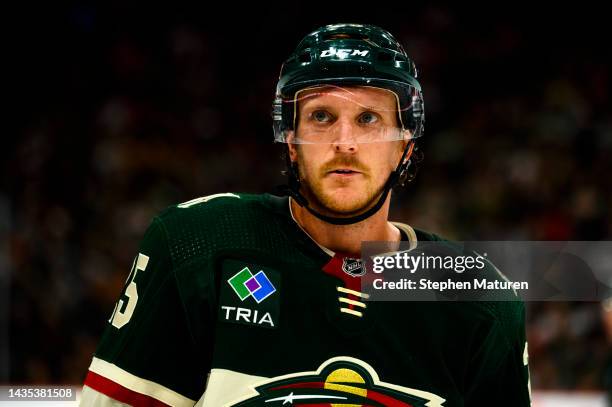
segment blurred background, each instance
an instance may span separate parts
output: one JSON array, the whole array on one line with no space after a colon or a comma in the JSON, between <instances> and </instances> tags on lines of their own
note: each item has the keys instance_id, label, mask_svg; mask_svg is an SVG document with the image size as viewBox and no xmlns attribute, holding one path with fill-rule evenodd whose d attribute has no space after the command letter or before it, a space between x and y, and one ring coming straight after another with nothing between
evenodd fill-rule
<instances>
[{"instance_id":1,"label":"blurred background","mask_svg":"<svg viewBox=\"0 0 612 407\"><path fill-rule=\"evenodd\" d=\"M416 62L424 90L427 121L420 147L425 155L415 182L396 192L392 218L449 238L464 240L612 240L612 119L610 46L604 30L609 23L604 10L555 5L554 9L495 6L477 8L415 4L398 8L380 4L338 6L299 2L224 10L204 4L175 8L110 2L100 5L32 6L11 16L9 66L16 68L7 85L17 91L9 100L8 119L16 125L4 127L0 203L0 383L81 385L100 335L122 288L140 239L152 216L169 205L216 192L273 192L283 182L281 148L272 144L270 110L280 65L304 35L322 25L337 22L373 23L393 32ZM537 405L556 405L551 396L588 404L612 389L612 309L599 303L528 303L528 331L532 388L541 396Z\"/></svg>"}]
</instances>

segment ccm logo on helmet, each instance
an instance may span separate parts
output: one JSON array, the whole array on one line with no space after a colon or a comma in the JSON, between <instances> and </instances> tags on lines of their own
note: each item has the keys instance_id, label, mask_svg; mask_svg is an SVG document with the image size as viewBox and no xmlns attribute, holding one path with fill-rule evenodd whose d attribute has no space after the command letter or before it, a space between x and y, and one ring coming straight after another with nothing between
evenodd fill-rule
<instances>
[{"instance_id":1,"label":"ccm logo on helmet","mask_svg":"<svg viewBox=\"0 0 612 407\"><path fill-rule=\"evenodd\" d=\"M335 55L342 59L351 56L359 56L366 57L370 50L347 49L336 49L332 47L322 51L320 55L321 58L334 56Z\"/></svg>"}]
</instances>

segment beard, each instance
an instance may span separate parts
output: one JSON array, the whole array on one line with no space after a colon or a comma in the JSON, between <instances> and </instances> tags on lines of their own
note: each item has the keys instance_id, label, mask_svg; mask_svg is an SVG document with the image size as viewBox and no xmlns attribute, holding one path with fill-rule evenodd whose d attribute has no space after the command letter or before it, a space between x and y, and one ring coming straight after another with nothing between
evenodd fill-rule
<instances>
[{"instance_id":1,"label":"beard","mask_svg":"<svg viewBox=\"0 0 612 407\"><path fill-rule=\"evenodd\" d=\"M309 169L302 165L304 159L298 159L298 170L301 186L301 190L312 208L327 216L349 217L359 215L375 205L384 189L384 184L379 186L375 185L368 168L352 157L348 156L335 159L325 164L319 169ZM327 179L329 171L339 167L348 167L358 170L361 174L356 177L363 177L363 180L334 181Z\"/></svg>"}]
</instances>

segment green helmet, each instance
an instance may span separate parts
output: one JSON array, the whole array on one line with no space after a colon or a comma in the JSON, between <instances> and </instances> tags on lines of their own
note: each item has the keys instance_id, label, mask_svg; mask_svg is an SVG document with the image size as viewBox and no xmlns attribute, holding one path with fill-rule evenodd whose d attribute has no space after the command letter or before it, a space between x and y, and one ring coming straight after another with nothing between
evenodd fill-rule
<instances>
[{"instance_id":1,"label":"green helmet","mask_svg":"<svg viewBox=\"0 0 612 407\"><path fill-rule=\"evenodd\" d=\"M366 86L382 88L394 92L399 99L398 116L399 122L402 128L411 132L413 138L423 136L424 106L421 87L417 79L416 67L397 40L387 31L372 25L350 24L334 24L319 28L305 37L282 66L276 90L276 95L273 106L273 125L275 141L285 142L286 131L294 128L295 94L300 90L317 85Z\"/></svg>"},{"instance_id":2,"label":"green helmet","mask_svg":"<svg viewBox=\"0 0 612 407\"><path fill-rule=\"evenodd\" d=\"M306 36L282 66L273 105L273 125L275 142L294 143L293 137L299 92L305 89L326 85L342 87L363 86L381 88L392 92L396 95L399 131L391 134L398 134L400 140L409 131L408 140L423 136L424 114L424 105L421 87L416 78L417 74L415 66L399 43L389 32L372 25L350 24L334 24L320 28ZM415 144L413 139L406 145L396 169L390 173L376 204L359 215L348 217L332 217L319 213L312 208L300 190L301 184L296 163L291 162L287 156L288 172L288 184L280 187L281 193L291 196L300 205L308 210L313 215L326 222L339 225L346 225L359 222L371 216L381 208L391 188L407 179L411 161L404 159Z\"/></svg>"}]
</instances>

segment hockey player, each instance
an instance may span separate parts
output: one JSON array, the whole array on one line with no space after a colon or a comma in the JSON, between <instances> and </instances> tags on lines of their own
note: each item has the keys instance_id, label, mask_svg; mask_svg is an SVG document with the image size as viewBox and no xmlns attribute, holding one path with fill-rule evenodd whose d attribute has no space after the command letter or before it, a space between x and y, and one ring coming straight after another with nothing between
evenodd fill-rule
<instances>
[{"instance_id":1,"label":"hockey player","mask_svg":"<svg viewBox=\"0 0 612 407\"><path fill-rule=\"evenodd\" d=\"M369 302L359 283L361 242L366 241L409 242L411 247L440 238L404 224L388 221L391 188L414 176L413 154L416 142L423 134L424 104L414 65L392 34L370 25L339 24L322 27L304 38L282 67L272 111L275 140L286 144L289 181L283 196L219 193L173 206L154 218L143 239L124 290L112 314L89 369L82 394L82 405L261 406L529 406L528 378L523 306L521 302Z\"/></svg>"}]
</instances>

